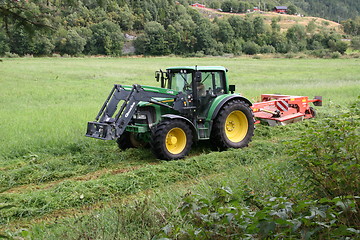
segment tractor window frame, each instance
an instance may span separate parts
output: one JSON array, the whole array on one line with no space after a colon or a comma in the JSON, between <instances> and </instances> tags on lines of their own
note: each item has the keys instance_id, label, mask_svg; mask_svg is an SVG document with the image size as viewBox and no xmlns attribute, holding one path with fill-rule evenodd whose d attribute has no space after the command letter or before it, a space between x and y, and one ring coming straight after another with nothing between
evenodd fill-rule
<instances>
[{"instance_id":1,"label":"tractor window frame","mask_svg":"<svg viewBox=\"0 0 360 240\"><path fill-rule=\"evenodd\" d=\"M225 82L225 75L224 71L220 70L203 70L202 73L202 78L201 83L205 85L205 89L208 90L212 90L214 93L219 94L227 93L227 90ZM213 82L213 73L215 76L215 82Z\"/></svg>"}]
</instances>

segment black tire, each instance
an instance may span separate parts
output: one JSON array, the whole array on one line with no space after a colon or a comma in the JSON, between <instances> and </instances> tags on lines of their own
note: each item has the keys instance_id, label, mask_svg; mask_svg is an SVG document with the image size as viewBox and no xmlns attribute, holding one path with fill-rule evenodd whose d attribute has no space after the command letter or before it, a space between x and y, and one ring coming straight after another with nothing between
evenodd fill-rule
<instances>
[{"instance_id":1,"label":"black tire","mask_svg":"<svg viewBox=\"0 0 360 240\"><path fill-rule=\"evenodd\" d=\"M163 121L156 126L152 133L151 147L154 154L157 158L165 160L172 160L184 158L189 152L191 148L193 141L193 137L192 132L188 124L181 120L177 119L169 119Z\"/></svg>"},{"instance_id":2,"label":"black tire","mask_svg":"<svg viewBox=\"0 0 360 240\"><path fill-rule=\"evenodd\" d=\"M123 150L125 150L129 148L134 148L134 147L131 142L130 139L130 132L126 132L126 130L116 141L118 145L119 148Z\"/></svg>"},{"instance_id":3,"label":"black tire","mask_svg":"<svg viewBox=\"0 0 360 240\"><path fill-rule=\"evenodd\" d=\"M252 137L254 133L254 119L252 110L247 103L240 100L234 100L225 104L220 111L214 121L212 130L211 134L211 138L212 148L220 150L225 150L229 148L240 148L248 146L249 142L251 142Z\"/></svg>"},{"instance_id":4,"label":"black tire","mask_svg":"<svg viewBox=\"0 0 360 240\"><path fill-rule=\"evenodd\" d=\"M143 147L147 145L137 140L134 134L135 133L125 131L116 141L120 149L125 150L130 148L134 148Z\"/></svg>"},{"instance_id":5,"label":"black tire","mask_svg":"<svg viewBox=\"0 0 360 240\"><path fill-rule=\"evenodd\" d=\"M316 110L312 107L309 108L310 113L314 119L317 115L317 114Z\"/></svg>"}]
</instances>

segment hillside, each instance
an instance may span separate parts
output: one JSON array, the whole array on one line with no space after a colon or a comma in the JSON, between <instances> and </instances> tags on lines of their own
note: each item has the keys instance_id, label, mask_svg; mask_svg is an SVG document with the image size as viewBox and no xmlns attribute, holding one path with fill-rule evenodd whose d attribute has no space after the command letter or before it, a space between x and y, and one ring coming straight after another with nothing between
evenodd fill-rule
<instances>
[{"instance_id":1,"label":"hillside","mask_svg":"<svg viewBox=\"0 0 360 240\"><path fill-rule=\"evenodd\" d=\"M263 12L259 13L255 12L249 13L236 13L222 12L218 10L209 8L204 8L192 7L201 13L205 17L210 19L233 16L239 16L243 17L248 16L259 16L263 18L266 24L270 25L273 19L277 19L282 31L284 32L292 26L298 24L306 27L309 23L314 22L319 29L324 28L322 29L327 29L332 30L338 32L342 34L343 30L341 24L330 20L319 17L303 16L292 15L284 14L280 14L272 12Z\"/></svg>"},{"instance_id":2,"label":"hillside","mask_svg":"<svg viewBox=\"0 0 360 240\"><path fill-rule=\"evenodd\" d=\"M200 0L196 2L204 4L208 7L215 9L221 8L226 11L233 10L231 11L240 12L254 7L258 7L264 11L268 11L272 10L274 6L292 6L294 10L298 13L310 16L320 17L323 18L338 22L351 18L355 18L355 17L360 15L360 6L358 0L319 0L315 1L311 0L289 0L285 1L275 0L265 0L261 1L253 0Z\"/></svg>"},{"instance_id":3,"label":"hillside","mask_svg":"<svg viewBox=\"0 0 360 240\"><path fill-rule=\"evenodd\" d=\"M190 1L157 0L137 1L132 0L124 1L111 0L103 1L72 1L67 4L53 0L39 0L35 1L20 1L0 2L0 56L14 57L27 55L36 56L59 56L106 55L111 56L132 55L167 55L172 54L186 56L196 56L234 54L232 55L267 53L290 53L305 52L319 56L329 56L333 54L344 54L349 45L340 41L343 37L338 24L324 19L307 17L298 17L291 15L275 15L269 12L261 14L239 14L228 14L207 9L203 10L202 14L196 9L190 7ZM215 18L215 16L231 15L229 18ZM243 3L235 0L230 4ZM220 6L221 1L212 1ZM134 35L138 38L133 41Z\"/></svg>"}]
</instances>

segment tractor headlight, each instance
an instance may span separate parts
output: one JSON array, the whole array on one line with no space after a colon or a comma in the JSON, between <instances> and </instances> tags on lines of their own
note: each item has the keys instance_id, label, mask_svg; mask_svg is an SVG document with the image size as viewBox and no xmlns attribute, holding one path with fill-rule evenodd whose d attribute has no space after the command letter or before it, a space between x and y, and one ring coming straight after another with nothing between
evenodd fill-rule
<instances>
[{"instance_id":1,"label":"tractor headlight","mask_svg":"<svg viewBox=\"0 0 360 240\"><path fill-rule=\"evenodd\" d=\"M148 117L144 114L136 113L138 114L134 114L133 119L144 120L148 119L146 118Z\"/></svg>"}]
</instances>

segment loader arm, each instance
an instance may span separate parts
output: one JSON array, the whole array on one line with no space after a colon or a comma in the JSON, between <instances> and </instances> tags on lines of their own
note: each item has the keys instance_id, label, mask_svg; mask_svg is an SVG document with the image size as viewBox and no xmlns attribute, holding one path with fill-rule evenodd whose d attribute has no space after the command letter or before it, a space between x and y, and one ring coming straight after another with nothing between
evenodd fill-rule
<instances>
[{"instance_id":1,"label":"loader arm","mask_svg":"<svg viewBox=\"0 0 360 240\"><path fill-rule=\"evenodd\" d=\"M93 122L88 122L88 124L86 136L106 140L112 140L121 136L125 130L137 109L138 104L140 101L159 105L179 111L183 107L185 96L183 93L174 91L169 89L158 88L154 87L142 86L136 84L132 86L124 86L115 84L108 97L101 108L98 114ZM172 105L165 104L156 100L156 98L173 98L174 101ZM118 106L121 101L122 103L118 111Z\"/></svg>"}]
</instances>

